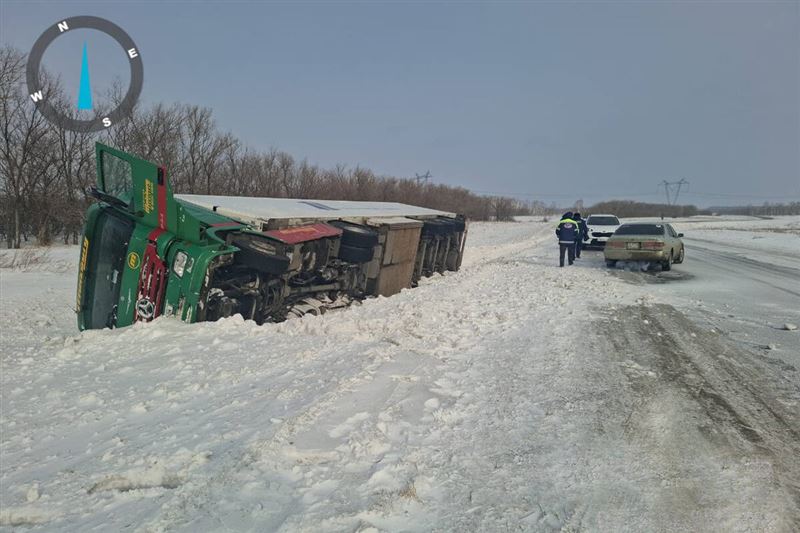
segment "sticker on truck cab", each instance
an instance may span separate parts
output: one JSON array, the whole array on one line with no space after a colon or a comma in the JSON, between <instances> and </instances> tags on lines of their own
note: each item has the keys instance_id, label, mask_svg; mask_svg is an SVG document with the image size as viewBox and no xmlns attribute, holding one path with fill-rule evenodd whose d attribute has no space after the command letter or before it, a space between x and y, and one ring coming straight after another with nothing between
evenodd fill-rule
<instances>
[{"instance_id":1,"label":"sticker on truck cab","mask_svg":"<svg viewBox=\"0 0 800 533\"><path fill-rule=\"evenodd\" d=\"M152 181L146 179L144 180L143 195L143 200L142 204L143 206L144 212L149 214L153 211L155 203L154 186Z\"/></svg>"},{"instance_id":2,"label":"sticker on truck cab","mask_svg":"<svg viewBox=\"0 0 800 533\"><path fill-rule=\"evenodd\" d=\"M135 252L130 252L127 258L127 263L129 268L133 270L137 268L138 267L140 263L140 259L139 255Z\"/></svg>"},{"instance_id":3,"label":"sticker on truck cab","mask_svg":"<svg viewBox=\"0 0 800 533\"><path fill-rule=\"evenodd\" d=\"M81 311L81 302L84 284L86 269L88 258L89 241L87 237L84 237L81 247L81 251L79 267L79 277L77 286L76 307L76 311Z\"/></svg>"}]
</instances>

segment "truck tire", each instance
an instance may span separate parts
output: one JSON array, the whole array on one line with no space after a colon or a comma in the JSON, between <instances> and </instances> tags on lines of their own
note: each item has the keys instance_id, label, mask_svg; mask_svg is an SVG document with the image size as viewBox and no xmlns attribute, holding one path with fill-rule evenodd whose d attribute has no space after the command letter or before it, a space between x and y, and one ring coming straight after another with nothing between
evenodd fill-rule
<instances>
[{"instance_id":1,"label":"truck tire","mask_svg":"<svg viewBox=\"0 0 800 533\"><path fill-rule=\"evenodd\" d=\"M276 275L281 275L289 270L290 261L288 257L280 255L269 255L253 247L249 241L244 239L233 239L231 243L241 249L236 254L236 261L237 263L246 265L264 273Z\"/></svg>"},{"instance_id":2,"label":"truck tire","mask_svg":"<svg viewBox=\"0 0 800 533\"><path fill-rule=\"evenodd\" d=\"M361 263L366 263L372 260L374 255L374 248L372 247L367 248L363 247L358 247L341 244L339 250L338 257L345 261L358 264Z\"/></svg>"},{"instance_id":3,"label":"truck tire","mask_svg":"<svg viewBox=\"0 0 800 533\"><path fill-rule=\"evenodd\" d=\"M615 260L608 260L608 258L605 262L605 263L608 268L612 268L616 267L617 261Z\"/></svg>"},{"instance_id":4,"label":"truck tire","mask_svg":"<svg viewBox=\"0 0 800 533\"><path fill-rule=\"evenodd\" d=\"M342 230L341 242L344 246L359 248L372 248L378 244L378 232L368 227L342 221L332 221L329 224Z\"/></svg>"},{"instance_id":5,"label":"truck tire","mask_svg":"<svg viewBox=\"0 0 800 533\"><path fill-rule=\"evenodd\" d=\"M445 235L451 235L451 234L463 231L465 229L465 225L462 220L459 225L459 221L455 219L445 218L439 218L438 221L442 226L443 229L442 234Z\"/></svg>"},{"instance_id":6,"label":"truck tire","mask_svg":"<svg viewBox=\"0 0 800 533\"><path fill-rule=\"evenodd\" d=\"M435 236L442 235L448 233L449 227L450 225L440 220L425 220L422 231L423 235Z\"/></svg>"}]
</instances>

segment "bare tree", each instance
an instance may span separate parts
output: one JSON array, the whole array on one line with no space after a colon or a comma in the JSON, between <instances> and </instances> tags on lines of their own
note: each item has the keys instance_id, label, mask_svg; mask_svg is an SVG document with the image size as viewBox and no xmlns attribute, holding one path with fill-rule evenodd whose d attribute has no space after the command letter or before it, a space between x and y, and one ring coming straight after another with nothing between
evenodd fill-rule
<instances>
[{"instance_id":1,"label":"bare tree","mask_svg":"<svg viewBox=\"0 0 800 533\"><path fill-rule=\"evenodd\" d=\"M53 182L43 188L43 194L47 197L53 197L56 215L65 243L71 238L76 245L83 220L83 214L88 203L86 190L93 181L95 176L94 161L94 147L93 142L96 135L86 130L80 131L69 130L58 126L53 126L54 149L53 154L55 171L58 175L57 180L59 194L55 194ZM65 99L61 98L55 104L63 115L73 117L77 114L72 106L68 105Z\"/></svg>"},{"instance_id":2,"label":"bare tree","mask_svg":"<svg viewBox=\"0 0 800 533\"><path fill-rule=\"evenodd\" d=\"M3 193L10 202L10 220L4 221L11 227L7 232L8 248L17 248L21 247L22 221L22 211L26 201L33 189L46 161L44 147L47 135L51 131L45 118L37 111L33 102L29 101L24 89L25 55L12 48L4 47L0 49L0 131L2 131L2 143L0 143L0 179ZM58 89L57 84L45 74L42 74L44 98L54 96Z\"/></svg>"},{"instance_id":3,"label":"bare tree","mask_svg":"<svg viewBox=\"0 0 800 533\"><path fill-rule=\"evenodd\" d=\"M283 152L279 152L277 159L278 167L278 174L284 192L284 196L289 197L294 197L295 186L294 185L294 167L295 163L293 157L287 153Z\"/></svg>"}]
</instances>

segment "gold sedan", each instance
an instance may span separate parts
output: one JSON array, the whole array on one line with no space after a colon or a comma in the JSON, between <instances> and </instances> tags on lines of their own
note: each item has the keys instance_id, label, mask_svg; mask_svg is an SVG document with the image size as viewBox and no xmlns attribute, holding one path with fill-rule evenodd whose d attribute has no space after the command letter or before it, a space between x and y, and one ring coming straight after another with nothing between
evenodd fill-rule
<instances>
[{"instance_id":1,"label":"gold sedan","mask_svg":"<svg viewBox=\"0 0 800 533\"><path fill-rule=\"evenodd\" d=\"M677 233L670 224L640 223L629 223L621 225L608 240L604 249L604 255L607 267L612 267L616 266L617 261L640 261L655 262L661 264L663 272L670 270L673 263L682 263L685 255L684 244L681 239L683 233Z\"/></svg>"}]
</instances>

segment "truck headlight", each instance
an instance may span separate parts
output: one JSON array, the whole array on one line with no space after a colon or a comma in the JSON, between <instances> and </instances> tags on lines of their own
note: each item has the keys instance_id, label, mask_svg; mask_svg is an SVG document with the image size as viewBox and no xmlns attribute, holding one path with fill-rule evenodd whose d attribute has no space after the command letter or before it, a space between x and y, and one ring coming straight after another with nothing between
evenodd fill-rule
<instances>
[{"instance_id":1,"label":"truck headlight","mask_svg":"<svg viewBox=\"0 0 800 533\"><path fill-rule=\"evenodd\" d=\"M173 264L172 270L178 277L182 277L188 259L188 255L182 251L178 251L176 255Z\"/></svg>"}]
</instances>

